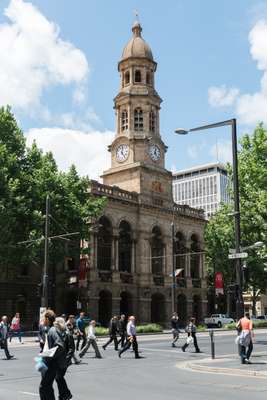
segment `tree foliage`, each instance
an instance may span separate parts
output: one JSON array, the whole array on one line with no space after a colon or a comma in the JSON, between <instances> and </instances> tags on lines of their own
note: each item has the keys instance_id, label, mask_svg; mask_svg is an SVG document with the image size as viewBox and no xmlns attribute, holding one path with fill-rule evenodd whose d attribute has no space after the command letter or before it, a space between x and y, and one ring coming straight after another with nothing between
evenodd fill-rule
<instances>
[{"instance_id":1,"label":"tree foliage","mask_svg":"<svg viewBox=\"0 0 267 400\"><path fill-rule=\"evenodd\" d=\"M45 204L46 196L50 195L51 205L51 217L50 222L51 236L77 231L81 234L76 239L76 244L81 239L87 239L89 235L89 228L88 221L97 218L104 205L104 199L93 198L89 193L90 181L87 177L80 178L74 166L67 172L60 172L51 153L44 154L34 143L30 149L26 147L25 138L16 121L9 107L0 109L0 265L19 265L28 264L34 261L41 265L43 261L43 245ZM62 241L53 241L51 248L51 262L55 263L63 256L66 247ZM28 245L18 245L22 241L41 238Z\"/></svg>"},{"instance_id":2,"label":"tree foliage","mask_svg":"<svg viewBox=\"0 0 267 400\"><path fill-rule=\"evenodd\" d=\"M240 189L240 208L241 230L241 247L249 246L260 241L266 244L267 234L267 132L263 125L259 124L252 135L245 134L240 141L240 148L238 152L239 183ZM206 226L205 237L206 242L207 260L210 278L213 281L213 270L223 271L226 285L235 281L235 277L234 264L232 260L228 260L229 248L235 248L234 241L234 218L228 215L233 209L233 204L222 206ZM253 289L254 294L258 290L265 291L267 284L267 272L266 247L260 249L248 250L249 256L247 260L247 269L245 287ZM232 168L228 164L228 171L230 180L229 191L232 196Z\"/></svg>"}]
</instances>

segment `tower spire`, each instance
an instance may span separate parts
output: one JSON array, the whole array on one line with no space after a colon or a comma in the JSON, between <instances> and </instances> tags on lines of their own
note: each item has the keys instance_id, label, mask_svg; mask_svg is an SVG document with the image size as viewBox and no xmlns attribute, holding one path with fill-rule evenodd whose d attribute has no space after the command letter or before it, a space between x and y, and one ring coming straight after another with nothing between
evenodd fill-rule
<instances>
[{"instance_id":1,"label":"tower spire","mask_svg":"<svg viewBox=\"0 0 267 400\"><path fill-rule=\"evenodd\" d=\"M132 27L132 31L135 37L139 36L140 38L142 30L142 29L139 19L139 14L137 10L134 10L135 18L135 22L134 22Z\"/></svg>"}]
</instances>

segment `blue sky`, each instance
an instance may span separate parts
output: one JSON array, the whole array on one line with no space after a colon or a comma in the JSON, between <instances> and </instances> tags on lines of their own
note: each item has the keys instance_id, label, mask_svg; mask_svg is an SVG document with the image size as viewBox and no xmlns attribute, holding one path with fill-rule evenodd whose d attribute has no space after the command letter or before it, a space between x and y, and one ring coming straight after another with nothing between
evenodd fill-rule
<instances>
[{"instance_id":1,"label":"blue sky","mask_svg":"<svg viewBox=\"0 0 267 400\"><path fill-rule=\"evenodd\" d=\"M67 1L63 0L0 0L0 105L10 103L30 143L35 139L44 150L52 150L61 168L66 169L72 162L76 163L80 173L96 178L108 164L110 159L105 146L111 141L115 125L113 99L117 93L119 85L117 66L124 46L131 37L131 26L134 20L134 9L138 10L144 38L150 45L157 63L156 88L163 100L161 114L161 137L169 147L167 155L167 169L182 169L204 163L216 161L217 153L221 162L230 158L230 133L228 127L183 137L175 136L174 129L178 127L191 127L234 117L238 119L238 134L251 131L260 119L267 123L267 2L251 0L203 0L170 0L166 2L147 0L124 1L84 0Z\"/></svg>"}]
</instances>

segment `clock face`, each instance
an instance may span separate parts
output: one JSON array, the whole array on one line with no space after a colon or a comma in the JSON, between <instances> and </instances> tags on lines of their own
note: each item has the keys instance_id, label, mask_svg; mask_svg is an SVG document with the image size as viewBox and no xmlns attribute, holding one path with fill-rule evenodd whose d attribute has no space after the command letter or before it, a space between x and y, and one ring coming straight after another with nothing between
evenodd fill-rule
<instances>
[{"instance_id":1,"label":"clock face","mask_svg":"<svg viewBox=\"0 0 267 400\"><path fill-rule=\"evenodd\" d=\"M116 150L116 155L117 161L122 162L123 162L128 158L129 152L129 146L125 144L122 144L118 146Z\"/></svg>"},{"instance_id":2,"label":"clock face","mask_svg":"<svg viewBox=\"0 0 267 400\"><path fill-rule=\"evenodd\" d=\"M149 154L152 160L154 161L158 161L160 159L161 155L160 149L158 145L152 144L149 148Z\"/></svg>"}]
</instances>

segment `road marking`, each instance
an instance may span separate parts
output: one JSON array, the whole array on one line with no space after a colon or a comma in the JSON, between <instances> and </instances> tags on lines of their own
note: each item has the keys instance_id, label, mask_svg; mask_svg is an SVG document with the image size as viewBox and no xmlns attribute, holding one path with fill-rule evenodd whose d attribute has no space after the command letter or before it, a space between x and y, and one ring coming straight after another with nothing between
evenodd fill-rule
<instances>
[{"instance_id":1,"label":"road marking","mask_svg":"<svg viewBox=\"0 0 267 400\"><path fill-rule=\"evenodd\" d=\"M18 393L31 396L35 396L39 397L39 394L34 393L30 392L26 392L20 391Z\"/></svg>"}]
</instances>

